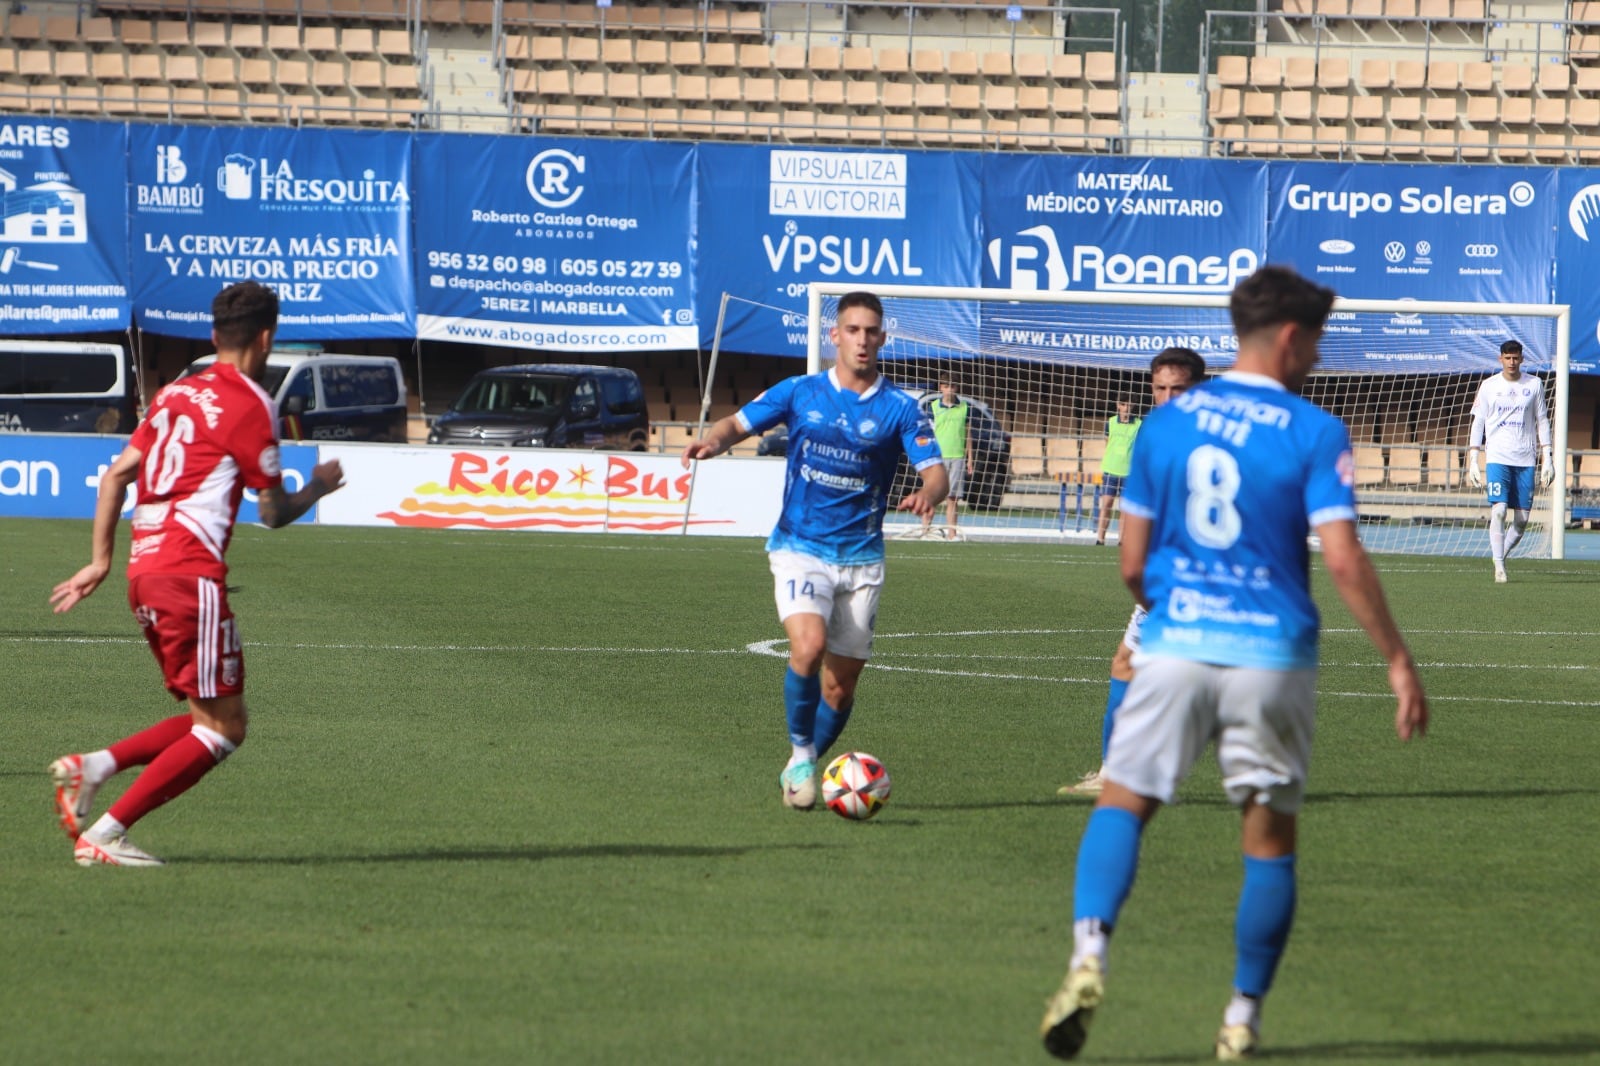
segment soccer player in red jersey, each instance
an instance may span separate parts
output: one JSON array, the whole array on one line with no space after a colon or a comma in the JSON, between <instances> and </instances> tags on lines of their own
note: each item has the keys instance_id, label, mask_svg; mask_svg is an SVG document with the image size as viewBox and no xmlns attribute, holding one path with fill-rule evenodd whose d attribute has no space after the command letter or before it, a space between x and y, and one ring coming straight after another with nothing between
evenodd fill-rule
<instances>
[{"instance_id":1,"label":"soccer player in red jersey","mask_svg":"<svg viewBox=\"0 0 1600 1066\"><path fill-rule=\"evenodd\" d=\"M317 464L307 485L292 493L283 490L274 401L257 384L274 341L280 301L271 289L254 281L223 288L211 304L216 362L200 374L183 378L162 390L127 445L100 481L93 527L92 562L54 588L50 601L56 614L67 611L96 590L110 572L117 528L127 486L137 483L128 574L130 605L160 666L169 692L188 703L188 712L173 716L99 751L64 756L50 765L61 826L75 841L75 861L81 865L161 866L162 862L129 842L126 831L142 817L190 788L245 740L247 722L242 647L227 597L225 556L244 489L256 489L261 522L274 529L291 523L344 481L338 460ZM113 773L138 764L147 767L101 819L84 829L95 792Z\"/></svg>"}]
</instances>

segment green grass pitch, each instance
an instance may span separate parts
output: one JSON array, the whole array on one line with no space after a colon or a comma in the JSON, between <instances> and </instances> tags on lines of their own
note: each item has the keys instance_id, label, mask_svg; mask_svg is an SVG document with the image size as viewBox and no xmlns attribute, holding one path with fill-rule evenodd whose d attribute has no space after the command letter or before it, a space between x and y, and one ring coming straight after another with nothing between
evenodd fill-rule
<instances>
[{"instance_id":1,"label":"green grass pitch","mask_svg":"<svg viewBox=\"0 0 1600 1066\"><path fill-rule=\"evenodd\" d=\"M759 541L244 527L231 553L252 713L251 741L197 789L139 824L133 839L170 863L164 870L77 869L53 820L44 766L58 754L101 746L174 710L128 612L121 572L70 615L50 615L48 590L88 558L88 523L11 520L0 525L6 723L0 749L2 1062L234 1063L1044 1063L1035 1028L1068 958L1073 857L1089 808L1053 793L1096 763L1108 660L1129 612L1111 549L975 544L892 544L876 649L845 744L885 760L895 794L874 822L782 810L776 780L788 751L780 699L783 648ZM1501 587L1484 560L1381 557L1380 570L1433 697L1433 733L1412 746L1396 741L1383 669L1318 571L1326 628L1316 757L1302 829L1299 920L1265 1016L1264 1051L1271 1061L1521 1063L1599 1061L1600 695L1595 563L1515 562ZM1161 1064L1206 1061L1231 981L1238 823L1206 761L1146 835L1140 878L1114 941L1108 993L1082 1060Z\"/></svg>"}]
</instances>

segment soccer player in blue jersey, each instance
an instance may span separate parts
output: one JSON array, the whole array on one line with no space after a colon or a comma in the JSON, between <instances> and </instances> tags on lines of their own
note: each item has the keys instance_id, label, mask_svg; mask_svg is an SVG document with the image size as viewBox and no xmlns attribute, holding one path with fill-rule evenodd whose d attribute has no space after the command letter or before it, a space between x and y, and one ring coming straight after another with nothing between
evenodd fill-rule
<instances>
[{"instance_id":1,"label":"soccer player in blue jersey","mask_svg":"<svg viewBox=\"0 0 1600 1066\"><path fill-rule=\"evenodd\" d=\"M811 810L816 800L816 762L838 738L852 713L859 676L868 660L884 573L883 517L899 457L904 453L920 476L921 486L898 502L897 508L926 520L948 493L948 480L931 424L914 399L881 376L878 354L886 339L882 303L872 292L854 292L841 297L830 336L838 351L832 370L786 379L716 424L683 451L683 464L719 455L738 442L782 423L788 426L787 474L781 513L767 544L778 612L791 648L783 692L792 754L779 779L783 804L797 810Z\"/></svg>"},{"instance_id":2,"label":"soccer player in blue jersey","mask_svg":"<svg viewBox=\"0 0 1600 1066\"><path fill-rule=\"evenodd\" d=\"M1555 477L1551 432L1544 385L1538 378L1521 373L1525 350L1519 340L1506 340L1499 349L1502 372L1481 382L1471 412L1468 476L1475 487L1485 488L1485 477L1479 466L1479 450L1487 451L1487 493L1490 510L1489 539L1496 583L1506 583L1505 559L1524 535L1533 502L1535 448L1542 453L1540 485L1548 489Z\"/></svg>"},{"instance_id":3,"label":"soccer player in blue jersey","mask_svg":"<svg viewBox=\"0 0 1600 1066\"><path fill-rule=\"evenodd\" d=\"M1103 768L1118 710L1134 675L1133 656L1139 650L1141 629L1146 613L1142 604L1136 604L1111 663L1107 700L1102 722L1102 766L1085 774L1078 782L1058 788L1057 796L1098 796L1103 788ZM1202 357L1190 348L1174 346L1165 349L1152 359L1150 387L1153 407L1159 407L1205 379L1206 365Z\"/></svg>"},{"instance_id":4,"label":"soccer player in blue jersey","mask_svg":"<svg viewBox=\"0 0 1600 1066\"><path fill-rule=\"evenodd\" d=\"M1105 785L1080 843L1074 894L1074 947L1067 976L1047 1008L1041 1031L1046 1050L1063 1059L1077 1055L1103 994L1108 941L1134 880L1143 830L1213 740L1228 798L1241 809L1244 875L1236 913L1234 991L1214 1046L1218 1060L1250 1058L1258 1044L1262 1005L1287 942L1296 903L1296 821L1305 791L1313 728L1319 617L1309 593L1309 532L1319 535L1329 575L1345 603L1388 664L1388 682L1397 699L1395 730L1402 741L1425 733L1429 708L1414 661L1388 610L1378 577L1357 536L1353 458L1344 424L1297 395L1318 359L1318 340L1335 295L1284 267L1266 266L1237 285L1229 302L1240 351L1232 370L1181 395L1146 418L1125 492L1121 571L1134 599L1148 608L1135 675L1110 740Z\"/></svg>"}]
</instances>

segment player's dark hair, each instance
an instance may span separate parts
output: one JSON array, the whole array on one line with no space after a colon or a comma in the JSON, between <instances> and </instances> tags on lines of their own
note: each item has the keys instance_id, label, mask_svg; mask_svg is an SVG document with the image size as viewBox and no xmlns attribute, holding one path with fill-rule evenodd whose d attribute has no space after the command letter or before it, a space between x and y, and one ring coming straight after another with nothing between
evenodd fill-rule
<instances>
[{"instance_id":1,"label":"player's dark hair","mask_svg":"<svg viewBox=\"0 0 1600 1066\"><path fill-rule=\"evenodd\" d=\"M1207 370L1205 360L1195 351L1187 347L1173 346L1164 349L1151 360L1150 369L1152 376L1159 368L1172 367L1185 371L1191 384L1197 384L1204 380Z\"/></svg>"},{"instance_id":2,"label":"player's dark hair","mask_svg":"<svg viewBox=\"0 0 1600 1066\"><path fill-rule=\"evenodd\" d=\"M1509 339L1502 343L1500 347L1500 354L1504 355L1509 354L1513 354L1518 355L1523 354L1524 348L1520 341L1513 339Z\"/></svg>"},{"instance_id":3,"label":"player's dark hair","mask_svg":"<svg viewBox=\"0 0 1600 1066\"><path fill-rule=\"evenodd\" d=\"M1277 265L1266 265L1239 283L1230 295L1229 308L1235 332L1241 338L1265 329L1293 322L1313 332L1322 329L1337 295L1334 291L1306 279L1290 268Z\"/></svg>"},{"instance_id":4,"label":"player's dark hair","mask_svg":"<svg viewBox=\"0 0 1600 1066\"><path fill-rule=\"evenodd\" d=\"M212 304L212 324L218 349L236 350L243 348L263 330L276 328L279 311L279 299L273 289L254 281L245 281L225 287L214 298Z\"/></svg>"},{"instance_id":5,"label":"player's dark hair","mask_svg":"<svg viewBox=\"0 0 1600 1066\"><path fill-rule=\"evenodd\" d=\"M883 308L881 301L875 294L867 291L855 291L842 296L839 300L836 313L841 316L845 311L855 307L864 307L872 311L882 319L884 315Z\"/></svg>"}]
</instances>

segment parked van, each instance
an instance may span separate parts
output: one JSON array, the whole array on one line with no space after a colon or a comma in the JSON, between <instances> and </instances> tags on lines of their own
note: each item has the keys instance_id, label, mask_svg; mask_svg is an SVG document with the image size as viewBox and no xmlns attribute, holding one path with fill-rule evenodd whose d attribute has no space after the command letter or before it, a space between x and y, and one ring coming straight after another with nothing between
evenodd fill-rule
<instances>
[{"instance_id":1,"label":"parked van","mask_svg":"<svg viewBox=\"0 0 1600 1066\"><path fill-rule=\"evenodd\" d=\"M396 358L328 353L311 348L273 350L269 355L260 385L278 402L280 438L285 441L352 441L404 443L407 438L407 395L401 367ZM194 361L183 376L199 372L214 362L214 355Z\"/></svg>"},{"instance_id":2,"label":"parked van","mask_svg":"<svg viewBox=\"0 0 1600 1066\"><path fill-rule=\"evenodd\" d=\"M104 343L0 340L0 432L54 432L131 434L137 423L137 390L131 356L123 346Z\"/></svg>"},{"instance_id":3,"label":"parked van","mask_svg":"<svg viewBox=\"0 0 1600 1066\"><path fill-rule=\"evenodd\" d=\"M433 421L428 437L429 444L590 449L616 451L645 451L648 445L649 423L647 405L638 375L629 368L559 364L526 364L485 369L472 378L450 410Z\"/></svg>"}]
</instances>

